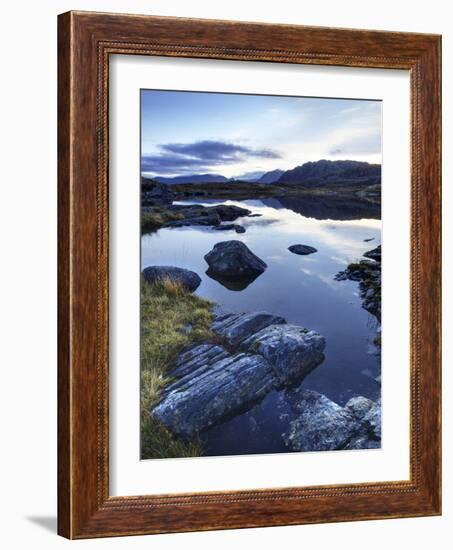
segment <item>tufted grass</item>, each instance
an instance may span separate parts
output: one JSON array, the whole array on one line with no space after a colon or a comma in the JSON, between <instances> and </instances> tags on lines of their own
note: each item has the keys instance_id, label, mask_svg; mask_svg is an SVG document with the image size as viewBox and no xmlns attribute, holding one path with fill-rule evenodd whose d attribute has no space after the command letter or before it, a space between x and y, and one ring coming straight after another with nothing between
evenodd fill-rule
<instances>
[{"instance_id":1,"label":"tufted grass","mask_svg":"<svg viewBox=\"0 0 453 550\"><path fill-rule=\"evenodd\" d=\"M143 234L152 232L157 230L163 226L166 222L171 221L180 220L184 218L182 214L172 211L163 207L153 207L153 211L146 212L142 212L141 219L141 230Z\"/></svg>"},{"instance_id":2,"label":"tufted grass","mask_svg":"<svg viewBox=\"0 0 453 550\"><path fill-rule=\"evenodd\" d=\"M161 391L170 380L167 373L180 351L191 343L213 341L217 338L210 328L212 321L212 303L184 290L179 284L169 278L150 285L142 279L141 286L141 393L140 397L141 415L141 459L200 456L202 452L200 441L183 441L176 438L163 426L149 414L150 409L159 402Z\"/></svg>"}]
</instances>

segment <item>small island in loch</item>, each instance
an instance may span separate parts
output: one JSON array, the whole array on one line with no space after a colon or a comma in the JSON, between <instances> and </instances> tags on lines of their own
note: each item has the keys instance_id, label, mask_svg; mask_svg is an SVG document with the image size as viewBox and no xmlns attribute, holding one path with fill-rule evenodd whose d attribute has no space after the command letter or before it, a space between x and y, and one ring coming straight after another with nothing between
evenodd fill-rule
<instances>
[{"instance_id":1,"label":"small island in loch","mask_svg":"<svg viewBox=\"0 0 453 550\"><path fill-rule=\"evenodd\" d=\"M381 448L381 213L380 102L193 92L169 92L142 90L141 267L141 459L150 459L312 451L368 450ZM271 116L278 110L273 132L288 136L274 147L272 134L264 141L258 129L244 132L244 139L217 139L217 133L233 131L234 123L244 128L253 115ZM304 149L319 151L319 158L293 164L291 159L305 156ZM215 125L212 120L213 109L219 116Z\"/></svg>"}]
</instances>

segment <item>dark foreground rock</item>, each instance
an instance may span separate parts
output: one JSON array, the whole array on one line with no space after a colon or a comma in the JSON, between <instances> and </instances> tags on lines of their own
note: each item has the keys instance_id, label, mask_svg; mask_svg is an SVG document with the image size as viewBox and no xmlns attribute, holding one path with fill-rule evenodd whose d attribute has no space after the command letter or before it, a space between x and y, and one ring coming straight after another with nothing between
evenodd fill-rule
<instances>
[{"instance_id":1,"label":"dark foreground rock","mask_svg":"<svg viewBox=\"0 0 453 550\"><path fill-rule=\"evenodd\" d=\"M217 243L213 249L203 257L208 264L213 274L229 278L239 278L259 275L265 271L267 264L252 252L244 243L234 240Z\"/></svg>"},{"instance_id":2,"label":"dark foreground rock","mask_svg":"<svg viewBox=\"0 0 453 550\"><path fill-rule=\"evenodd\" d=\"M379 448L381 437L380 425L381 421L381 409L380 402L375 403L363 397L353 398L343 407L332 401L325 396L314 391L297 389L289 391L288 399L293 409L299 416L290 423L289 430L283 434L284 441L290 450L297 451L322 451L333 450Z\"/></svg>"},{"instance_id":3,"label":"dark foreground rock","mask_svg":"<svg viewBox=\"0 0 453 550\"><path fill-rule=\"evenodd\" d=\"M195 272L182 268L170 266L151 266L143 270L143 276L147 282L151 284L167 279L171 280L181 285L186 290L193 293L201 283L201 278Z\"/></svg>"},{"instance_id":4,"label":"dark foreground rock","mask_svg":"<svg viewBox=\"0 0 453 550\"><path fill-rule=\"evenodd\" d=\"M287 324L284 319L265 312L243 314L220 314L215 318L212 329L225 341L225 345L205 344L191 346L178 356L174 369L168 374L176 380L164 389L162 401L150 412L173 433L183 437L190 437L229 417L239 413L262 399L272 390L291 383L295 378L300 379L322 362L325 339L313 331Z\"/></svg>"},{"instance_id":5,"label":"dark foreground rock","mask_svg":"<svg viewBox=\"0 0 453 550\"><path fill-rule=\"evenodd\" d=\"M313 247L306 245L301 244L297 244L289 247L288 250L293 253L299 255L306 255L311 254L317 252L317 249Z\"/></svg>"}]
</instances>

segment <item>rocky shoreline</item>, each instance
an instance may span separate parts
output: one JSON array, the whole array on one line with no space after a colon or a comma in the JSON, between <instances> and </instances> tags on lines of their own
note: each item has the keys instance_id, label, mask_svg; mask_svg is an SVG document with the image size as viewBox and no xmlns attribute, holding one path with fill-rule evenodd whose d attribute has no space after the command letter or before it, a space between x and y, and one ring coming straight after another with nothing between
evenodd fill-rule
<instances>
[{"instance_id":1,"label":"rocky shoreline","mask_svg":"<svg viewBox=\"0 0 453 550\"><path fill-rule=\"evenodd\" d=\"M379 323L381 322L381 244L379 246L363 254L366 259L358 262L349 264L345 270L341 271L335 276L335 280L339 281L348 280L359 282L359 290L363 308L376 317Z\"/></svg>"},{"instance_id":2,"label":"rocky shoreline","mask_svg":"<svg viewBox=\"0 0 453 550\"><path fill-rule=\"evenodd\" d=\"M162 227L208 226L218 230L233 230L237 233L246 232L242 225L223 222L232 222L241 217L251 216L252 212L248 209L232 205L224 205L206 206L198 204L187 205L183 204L174 204L176 197L175 193L165 184L155 183L153 187L142 187L141 201L142 207L142 232L154 231Z\"/></svg>"}]
</instances>

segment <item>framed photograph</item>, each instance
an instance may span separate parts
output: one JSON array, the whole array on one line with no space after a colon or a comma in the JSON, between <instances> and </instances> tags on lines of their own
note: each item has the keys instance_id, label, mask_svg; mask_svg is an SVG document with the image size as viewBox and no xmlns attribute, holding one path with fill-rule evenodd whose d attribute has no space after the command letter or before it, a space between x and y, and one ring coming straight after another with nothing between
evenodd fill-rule
<instances>
[{"instance_id":1,"label":"framed photograph","mask_svg":"<svg viewBox=\"0 0 453 550\"><path fill-rule=\"evenodd\" d=\"M435 515L441 514L440 244L441 128L440 37L433 35L80 12L59 15L59 390L59 533L68 538L79 538Z\"/></svg>"}]
</instances>

